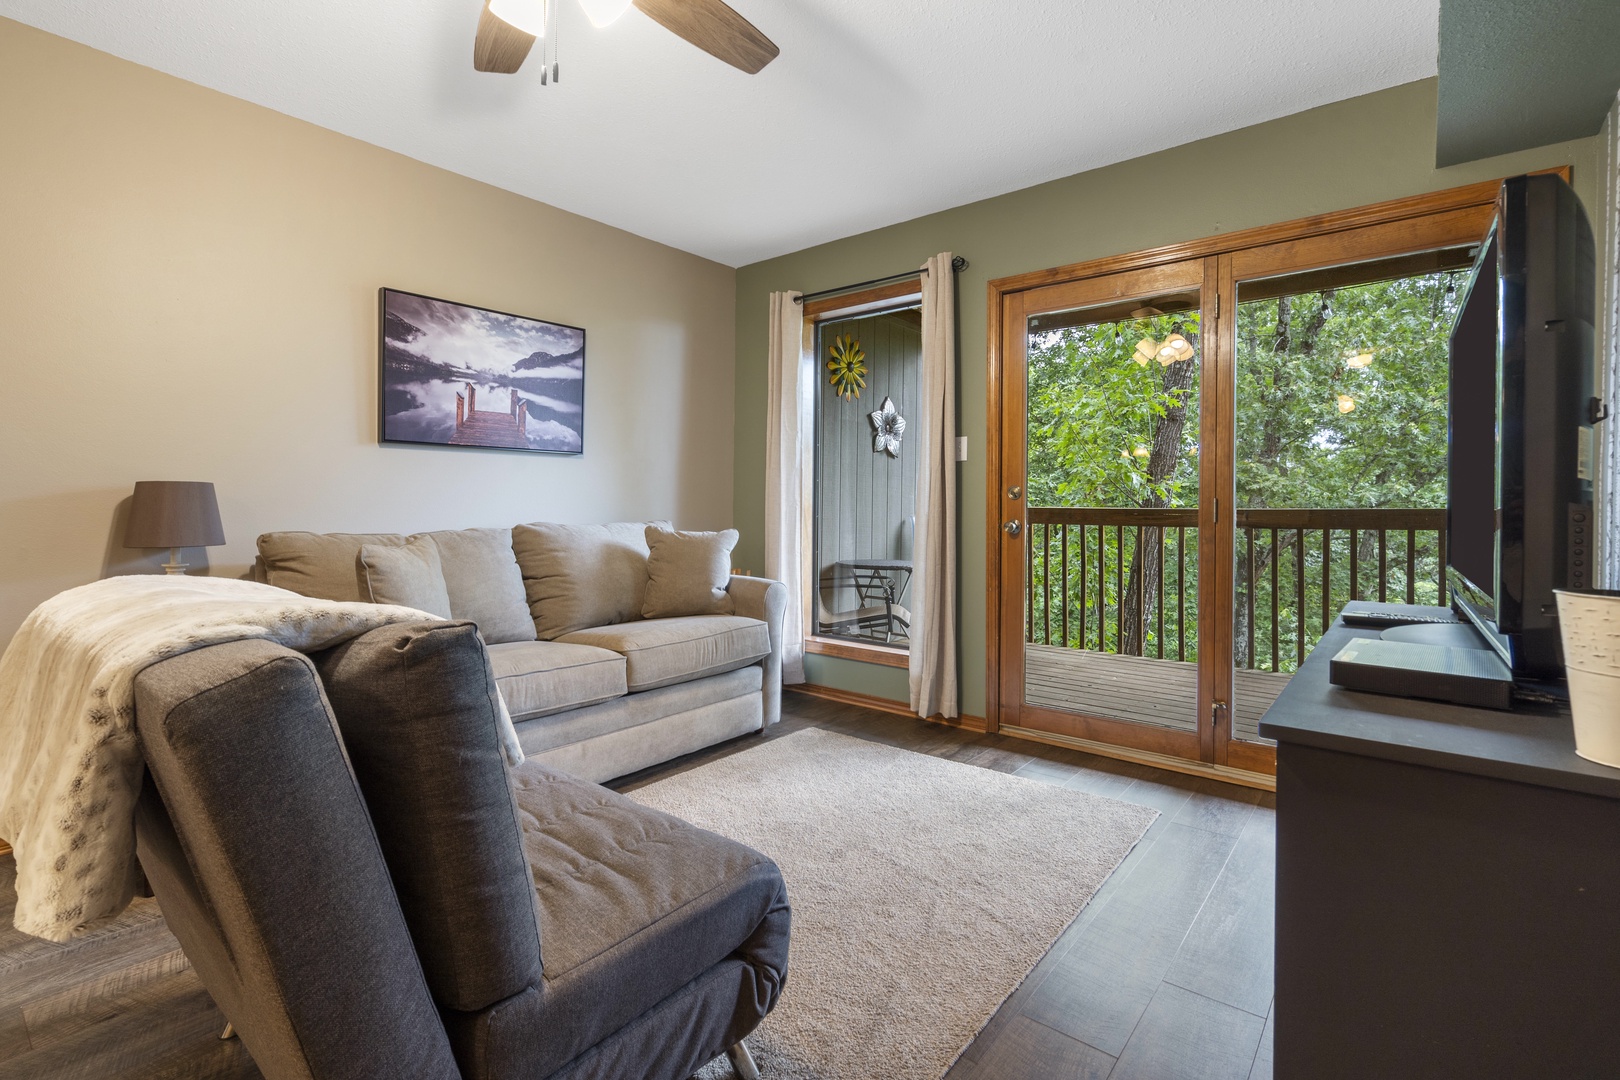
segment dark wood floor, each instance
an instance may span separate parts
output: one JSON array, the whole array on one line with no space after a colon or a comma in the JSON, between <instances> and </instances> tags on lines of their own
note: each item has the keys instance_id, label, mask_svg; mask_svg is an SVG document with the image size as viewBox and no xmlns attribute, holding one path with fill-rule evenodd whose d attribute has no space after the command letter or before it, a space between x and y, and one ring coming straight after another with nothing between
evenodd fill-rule
<instances>
[{"instance_id":1,"label":"dark wood floor","mask_svg":"<svg viewBox=\"0 0 1620 1080\"><path fill-rule=\"evenodd\" d=\"M817 726L1036 780L1153 806L1162 816L950 1071L949 1080L1069 1080L1073 1078L1270 1078L1271 1045L1274 798L1268 794L1000 736L983 736L792 694L785 695L784 720L764 738L778 738L805 727ZM59 947L11 930L14 862L8 854L0 865L0 1079L252 1080L260 1075L238 1040L218 1041L223 1019L182 957L153 901L139 901L121 919L85 940ZM616 783L624 791L758 744L755 735Z\"/></svg>"}]
</instances>

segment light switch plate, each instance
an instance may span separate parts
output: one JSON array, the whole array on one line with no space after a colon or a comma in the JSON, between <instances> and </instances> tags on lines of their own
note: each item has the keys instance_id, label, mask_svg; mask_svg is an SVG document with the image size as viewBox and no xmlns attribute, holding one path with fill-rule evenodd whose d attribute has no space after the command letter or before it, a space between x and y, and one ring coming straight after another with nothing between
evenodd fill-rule
<instances>
[{"instance_id":1,"label":"light switch plate","mask_svg":"<svg viewBox=\"0 0 1620 1080\"><path fill-rule=\"evenodd\" d=\"M956 460L959 462L964 462L968 460L968 437L964 436L958 436L956 440Z\"/></svg>"}]
</instances>

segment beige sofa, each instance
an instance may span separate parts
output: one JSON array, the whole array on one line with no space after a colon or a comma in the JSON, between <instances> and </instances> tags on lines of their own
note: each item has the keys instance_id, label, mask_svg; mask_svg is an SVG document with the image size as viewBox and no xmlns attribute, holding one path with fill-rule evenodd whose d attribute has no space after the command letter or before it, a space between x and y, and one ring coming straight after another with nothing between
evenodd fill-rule
<instances>
[{"instance_id":1,"label":"beige sofa","mask_svg":"<svg viewBox=\"0 0 1620 1080\"><path fill-rule=\"evenodd\" d=\"M343 601L402 602L399 595L384 595L378 565L413 553L442 575L443 616L477 623L526 756L546 766L600 783L773 724L780 718L782 620L787 591L778 581L724 576L701 612L644 618L650 568L646 523L576 526L537 523L505 529L472 529L413 534L327 534L280 532L260 536L256 579L305 595ZM653 562L655 574L662 566L666 596L670 562ZM435 607L430 597L410 606Z\"/></svg>"}]
</instances>

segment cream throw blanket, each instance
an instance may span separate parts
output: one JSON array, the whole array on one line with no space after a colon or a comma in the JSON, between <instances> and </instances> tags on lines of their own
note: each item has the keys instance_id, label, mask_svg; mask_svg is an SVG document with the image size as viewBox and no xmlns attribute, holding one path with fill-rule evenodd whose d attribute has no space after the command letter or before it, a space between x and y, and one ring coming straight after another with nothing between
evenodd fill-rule
<instances>
[{"instance_id":1,"label":"cream throw blanket","mask_svg":"<svg viewBox=\"0 0 1620 1080\"><path fill-rule=\"evenodd\" d=\"M15 927L27 933L60 943L125 910L141 881L135 855L133 811L145 769L134 720L134 678L145 666L197 648L235 640L264 638L305 653L329 647L386 624L437 618L411 608L316 600L264 584L219 578L172 576L128 576L103 580L59 594L33 610L0 660L0 837L12 843L17 859ZM501 706L503 748L511 764L523 761L505 704Z\"/></svg>"}]
</instances>

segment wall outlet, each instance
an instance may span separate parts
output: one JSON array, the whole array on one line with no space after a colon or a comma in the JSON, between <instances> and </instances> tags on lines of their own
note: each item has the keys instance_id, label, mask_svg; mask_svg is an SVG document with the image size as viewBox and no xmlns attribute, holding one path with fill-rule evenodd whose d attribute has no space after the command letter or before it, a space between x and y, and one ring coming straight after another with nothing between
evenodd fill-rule
<instances>
[{"instance_id":1,"label":"wall outlet","mask_svg":"<svg viewBox=\"0 0 1620 1080\"><path fill-rule=\"evenodd\" d=\"M964 462L968 460L968 437L959 435L956 439L956 461L960 462Z\"/></svg>"}]
</instances>

